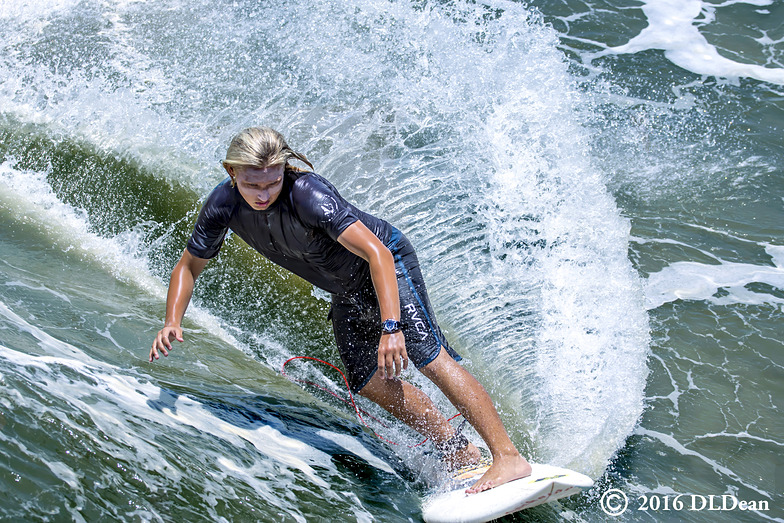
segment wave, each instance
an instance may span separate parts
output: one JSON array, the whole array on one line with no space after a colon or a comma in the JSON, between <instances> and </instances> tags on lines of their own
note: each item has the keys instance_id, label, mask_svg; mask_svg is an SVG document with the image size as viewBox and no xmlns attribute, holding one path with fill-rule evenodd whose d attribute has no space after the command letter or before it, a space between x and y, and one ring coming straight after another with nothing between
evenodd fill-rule
<instances>
[{"instance_id":1,"label":"wave","mask_svg":"<svg viewBox=\"0 0 784 523\"><path fill-rule=\"evenodd\" d=\"M640 282L628 259L629 226L606 189L604 175L594 167L589 134L584 125L593 110L590 95L580 91L557 45L557 36L534 12L515 2L407 4L371 1L342 3L242 2L216 7L210 2L193 2L186 18L176 2L145 5L124 2L82 3L38 15L25 9L0 20L12 37L0 65L6 136L2 174L8 182L3 201L21 198L43 228L52 222L111 269L162 299L166 272L183 244L202 196L223 176L217 163L230 136L245 125L262 123L276 127L356 204L400 226L417 246L436 312L450 338L493 394L516 442L538 459L599 475L640 418L647 372L648 328ZM293 351L334 358L324 302L313 297L310 287L268 265L234 238L200 279L196 304L217 321L206 323L275 368Z\"/></svg>"}]
</instances>

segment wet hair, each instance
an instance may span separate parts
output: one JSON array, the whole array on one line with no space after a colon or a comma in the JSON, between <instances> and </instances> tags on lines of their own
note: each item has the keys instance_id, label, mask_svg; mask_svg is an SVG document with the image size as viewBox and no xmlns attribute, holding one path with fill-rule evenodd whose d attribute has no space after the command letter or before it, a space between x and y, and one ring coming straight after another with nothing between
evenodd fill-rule
<instances>
[{"instance_id":1,"label":"wet hair","mask_svg":"<svg viewBox=\"0 0 784 523\"><path fill-rule=\"evenodd\" d=\"M289 147L284 138L279 132L267 127L252 127L243 130L232 139L226 154L226 159L222 161L223 167L251 167L262 168L284 164L286 170L302 171L302 169L289 165L288 162L293 158L305 163L313 170L313 166L303 154L294 151Z\"/></svg>"}]
</instances>

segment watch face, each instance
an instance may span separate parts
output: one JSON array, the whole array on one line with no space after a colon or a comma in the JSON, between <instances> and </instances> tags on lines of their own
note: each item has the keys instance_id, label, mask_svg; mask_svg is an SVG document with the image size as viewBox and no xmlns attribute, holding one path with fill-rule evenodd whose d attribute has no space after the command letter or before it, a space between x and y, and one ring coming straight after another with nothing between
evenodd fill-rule
<instances>
[{"instance_id":1,"label":"watch face","mask_svg":"<svg viewBox=\"0 0 784 523\"><path fill-rule=\"evenodd\" d=\"M387 332L394 332L398 330L399 330L399 322L391 319L389 320L385 320L383 324L383 330Z\"/></svg>"}]
</instances>

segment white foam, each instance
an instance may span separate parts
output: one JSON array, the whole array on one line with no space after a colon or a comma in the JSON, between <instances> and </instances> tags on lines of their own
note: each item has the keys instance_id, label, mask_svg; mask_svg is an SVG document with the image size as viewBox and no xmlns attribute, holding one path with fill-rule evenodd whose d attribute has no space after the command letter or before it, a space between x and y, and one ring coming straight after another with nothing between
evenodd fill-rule
<instances>
[{"instance_id":1,"label":"white foam","mask_svg":"<svg viewBox=\"0 0 784 523\"><path fill-rule=\"evenodd\" d=\"M31 324L26 321L12 310L4 303L0 301L0 315L22 332L26 332L38 340L40 346L46 348L50 353L53 352L56 354L74 358L78 357L84 364L93 361L89 356L83 354L70 345L62 342L51 336L41 329Z\"/></svg>"},{"instance_id":2,"label":"white foam","mask_svg":"<svg viewBox=\"0 0 784 523\"><path fill-rule=\"evenodd\" d=\"M717 473L731 479L744 486L764 496L771 497L770 493L752 484L745 481L732 470L716 461L688 448L678 441L674 436L660 432L639 427L635 429L635 434L646 436L659 441L663 444L679 453L683 456L690 456L698 458L710 466Z\"/></svg>"},{"instance_id":3,"label":"white foam","mask_svg":"<svg viewBox=\"0 0 784 523\"><path fill-rule=\"evenodd\" d=\"M121 280L135 285L161 301L166 299L166 285L150 273L146 257L147 253L141 243L142 231L130 230L111 238L103 237L90 231L89 219L85 212L59 200L48 183L46 173L15 169L13 159L0 163L0 201L15 215L16 219L37 224L39 229L45 232L53 243L65 251L77 250ZM198 306L190 306L188 317L234 347L244 348L242 344L224 328L223 323L216 317Z\"/></svg>"},{"instance_id":4,"label":"white foam","mask_svg":"<svg viewBox=\"0 0 784 523\"><path fill-rule=\"evenodd\" d=\"M238 447L242 445L241 439L253 445L257 451L286 467L300 470L314 484L328 490L329 484L317 475L310 463L329 469L334 467L328 455L300 441L286 436L267 424L251 429L242 428L222 420L204 408L200 402L181 396L177 400L173 408L163 408L165 413L182 424L191 426L203 432L225 440Z\"/></svg>"},{"instance_id":5,"label":"white foam","mask_svg":"<svg viewBox=\"0 0 784 523\"><path fill-rule=\"evenodd\" d=\"M499 329L488 336L486 353L500 369L512 398L523 389L526 401L535 400L535 413L530 419L538 459L598 475L633 428L642 409L642 393L646 380L647 318L642 308L640 280L628 261L629 222L621 217L601 175L589 162L589 139L580 123L577 109L583 103L564 65L543 51L524 56L529 61L539 61L528 74L496 79L504 96L496 95L485 124L472 132L484 141L493 154L486 194L488 225L489 263L478 258L480 273L460 281L461 303L473 305L482 286L497 290L496 296L485 291L484 310L473 320ZM518 322L528 306L536 319L530 333L521 332ZM499 323L498 313L516 318ZM517 58L514 46L503 51ZM521 357L531 359L521 366Z\"/></svg>"},{"instance_id":6,"label":"white foam","mask_svg":"<svg viewBox=\"0 0 784 523\"><path fill-rule=\"evenodd\" d=\"M47 17L57 12L67 10L72 8L79 4L82 0L27 0L19 2L9 0L0 3L0 19L29 22L32 20L38 20L44 23Z\"/></svg>"},{"instance_id":7,"label":"white foam","mask_svg":"<svg viewBox=\"0 0 784 523\"><path fill-rule=\"evenodd\" d=\"M189 146L193 136L192 129L156 108L174 99L171 82L160 69L145 56L135 51L133 46L125 44L127 29L122 23L111 23L101 38L111 42L111 48L105 51L114 58L95 66L96 70L91 73L78 69L56 72L49 65L21 59L16 53L0 54L0 104L3 113L24 122L45 127L50 137L66 136L95 145L99 150L110 151L119 157L127 155L159 177L178 183L190 182L197 188L205 189L214 185L222 176L215 167L213 177L205 176L205 165L213 165L213 157L204 157L203 150L195 151ZM9 32L7 47L29 45L30 35L23 31ZM114 11L104 12L106 19L116 15Z\"/></svg>"},{"instance_id":8,"label":"white foam","mask_svg":"<svg viewBox=\"0 0 784 523\"><path fill-rule=\"evenodd\" d=\"M449 19L435 7L424 22L398 10L395 15L406 21L404 36L417 44L416 55L434 59L404 62L412 74L397 77L391 103L395 128L418 130L415 134L389 132L386 126L357 124L345 142L333 148L336 176L344 177L345 158L368 157L354 144L387 140L392 144L380 154L396 159L381 165L382 180L348 178L345 186L372 203L368 206L400 227L415 242L440 323L461 354L476 362L479 376L512 420L509 429L515 439L532 440L537 459L598 475L627 437L642 411L646 375L647 325L640 282L628 259L628 224L609 195L601 173L592 166L590 139L580 120L586 101L575 86L553 30L534 21L522 5L503 2L503 15L488 23L480 6L442 34L439 25ZM380 169L367 160L357 170L374 174ZM444 413L453 407L441 402ZM353 155L341 151L344 145Z\"/></svg>"},{"instance_id":9,"label":"white foam","mask_svg":"<svg viewBox=\"0 0 784 523\"><path fill-rule=\"evenodd\" d=\"M88 254L122 280L135 281L138 285L159 298L165 298L165 291L160 281L150 276L145 259L138 255L140 245L133 241L122 242L117 239L105 238L97 235L89 230L89 221L85 212L60 201L47 181L47 173L15 169L13 160L0 163L0 197L6 206L20 219L37 223L42 227L63 250L78 249ZM129 241L133 235L127 234Z\"/></svg>"},{"instance_id":10,"label":"white foam","mask_svg":"<svg viewBox=\"0 0 784 523\"><path fill-rule=\"evenodd\" d=\"M651 49L662 49L667 58L676 65L697 74L725 78L747 77L776 84L784 85L784 69L764 67L760 65L739 63L723 56L706 39L700 32L697 19L702 14L710 17L711 9L739 3L761 6L771 5L773 0L746 0L731 1L715 6L699 0L644 0L642 8L649 25L624 45L609 48L594 55L593 58L609 54L631 54Z\"/></svg>"},{"instance_id":11,"label":"white foam","mask_svg":"<svg viewBox=\"0 0 784 523\"><path fill-rule=\"evenodd\" d=\"M784 303L784 299L771 294L750 291L746 286L753 283L762 283L784 290L784 247L768 245L766 249L776 266L721 261L716 265L693 262L676 262L649 276L645 284L646 308L650 310L677 300L705 300L719 305L742 304L758 305L767 303L780 305ZM715 296L720 289L727 294L720 296Z\"/></svg>"},{"instance_id":12,"label":"white foam","mask_svg":"<svg viewBox=\"0 0 784 523\"><path fill-rule=\"evenodd\" d=\"M333 442L357 456L365 460L368 464L388 473L399 477L395 471L385 462L374 455L363 445L357 440L347 435L321 429L317 431L318 435Z\"/></svg>"},{"instance_id":13,"label":"white foam","mask_svg":"<svg viewBox=\"0 0 784 523\"><path fill-rule=\"evenodd\" d=\"M124 369L91 357L72 345L56 338L18 315L6 303L0 302L0 315L15 328L30 335L37 340L45 355L32 355L0 345L0 359L26 382L45 390L47 401L42 403L36 394L20 394L10 387L0 400L2 405L10 410L22 408L39 416L56 418L74 434L98 432L106 437L93 439L96 446L108 454L134 462L140 477L145 478L148 471L153 471L175 482L186 479L180 463L172 463L161 445L149 443L155 433L167 432L167 442L188 440L186 426L226 443L219 448L233 447L241 450L248 442L259 456L250 465L240 464L223 454L204 449L204 459L213 459L221 469L252 488L266 501L277 499L280 503L280 483L298 483L295 471L299 471L312 487L318 487L327 501L346 502L341 493L332 490L327 478L339 474L329 455L302 441L285 435L270 425L239 426L225 420L201 402L186 396L180 396L158 408L151 408L150 402L172 397L169 392L145 380L126 375ZM45 466L81 497L86 486L79 471L63 461L44 461ZM366 460L371 465L393 474L391 468L349 437L323 430L320 435L335 442ZM221 497L227 497L219 482L207 482L205 489ZM32 460L39 459L37 452L19 442L17 447ZM358 504L351 510L369 517L357 499ZM304 521L293 506L290 515ZM86 416L96 428L83 423ZM126 456L127 449L133 449L133 457ZM74 410L85 416L72 417ZM152 481L149 486L155 491L156 482Z\"/></svg>"},{"instance_id":14,"label":"white foam","mask_svg":"<svg viewBox=\"0 0 784 523\"><path fill-rule=\"evenodd\" d=\"M300 470L313 485L329 490L329 484L314 470L312 464L336 474L335 468L327 454L300 441L286 436L267 424L250 429L237 426L220 419L201 403L188 397L180 396L172 405L158 410L150 408L149 401L161 396L164 392L160 388L122 374L122 369L90 358L71 346L47 335L34 326L27 324L26 329L42 341L50 352L54 349L63 356L32 356L0 345L0 357L14 364L20 373L29 374L31 368L38 369L28 380L46 389L48 396L71 407L51 408L17 394L11 401L27 409L43 410L59 419L78 433L85 429L80 424L70 420L66 412L72 408L88 416L100 432L110 437L103 445L109 448L118 443L135 450L134 462L143 465L143 470L156 470L176 481L180 473L155 446L145 444L144 439L147 435L136 430L129 430L129 420L144 420L145 425L153 423L173 431L182 431L184 426L190 426L241 449L244 441L249 443L260 453L280 464L279 474L291 476L291 470ZM51 462L46 465L59 477L75 490L80 484L79 473L61 462ZM60 369L64 367L77 372L85 380L62 379ZM236 473L245 469L225 459L219 463ZM16 323L26 323L4 307L0 312ZM265 462L263 478L269 475L269 464ZM241 473L240 477L249 479L254 476Z\"/></svg>"},{"instance_id":15,"label":"white foam","mask_svg":"<svg viewBox=\"0 0 784 523\"><path fill-rule=\"evenodd\" d=\"M0 345L0 357L16 366L16 372L23 374L29 382L46 389L48 395L54 402L40 403L35 395L16 395L12 400L15 404L33 412L39 417L45 414L57 419L76 433L83 433L85 428L79 422L72 420L68 413L72 408L89 416L100 431L130 448L136 448L134 460L146 470L155 470L177 479L179 474L154 447L144 444L139 435L130 430L124 421L129 415L144 419L167 419L149 408L147 400L160 394L159 388L121 374L121 369L93 359L68 344L51 337L34 326L27 324L26 330L38 338L45 349L57 356L33 356ZM70 483L78 481L78 472L68 471L66 465L53 464L50 468L57 476ZM63 379L60 368L67 368L86 378L83 380ZM12 313L8 314L7 307L0 311L5 316L16 323L26 323ZM96 439L98 446L112 447L112 443ZM70 406L64 409L53 405L61 401ZM125 415L118 415L118 408L124 411ZM96 398L102 399L96 404Z\"/></svg>"}]
</instances>

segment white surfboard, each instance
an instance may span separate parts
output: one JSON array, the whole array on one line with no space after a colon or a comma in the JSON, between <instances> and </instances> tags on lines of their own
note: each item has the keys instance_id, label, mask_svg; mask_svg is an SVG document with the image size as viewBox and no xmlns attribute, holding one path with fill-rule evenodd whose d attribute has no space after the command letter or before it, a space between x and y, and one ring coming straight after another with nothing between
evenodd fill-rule
<instances>
[{"instance_id":1,"label":"white surfboard","mask_svg":"<svg viewBox=\"0 0 784 523\"><path fill-rule=\"evenodd\" d=\"M566 469L548 465L532 464L532 474L528 476L476 494L465 494L465 490L487 470L488 464L456 473L445 490L431 495L424 501L422 513L424 521L428 523L481 523L561 498L573 495L593 486L593 481L585 475Z\"/></svg>"}]
</instances>

